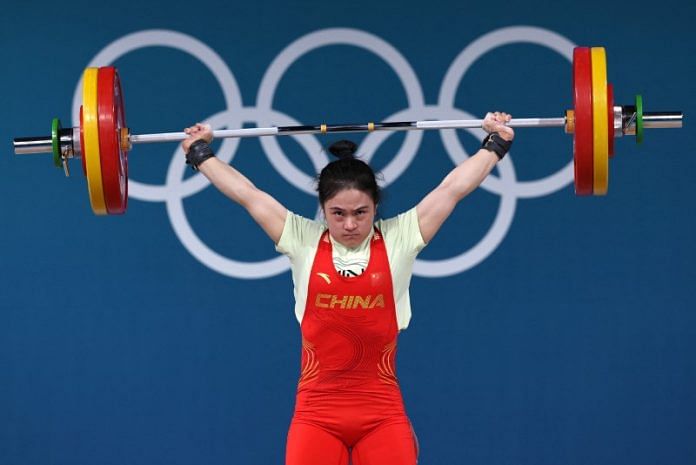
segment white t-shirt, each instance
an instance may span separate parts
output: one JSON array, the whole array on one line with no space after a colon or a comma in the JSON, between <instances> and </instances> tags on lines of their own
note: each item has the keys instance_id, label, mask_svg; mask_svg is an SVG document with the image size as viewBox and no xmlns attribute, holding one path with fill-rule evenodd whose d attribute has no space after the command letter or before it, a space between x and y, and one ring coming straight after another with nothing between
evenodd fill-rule
<instances>
[{"instance_id":1,"label":"white t-shirt","mask_svg":"<svg viewBox=\"0 0 696 465\"><path fill-rule=\"evenodd\" d=\"M378 220L375 224L383 236L389 262L392 279L398 328L402 330L408 326L411 316L409 289L413 265L418 252L426 245L421 235L415 206L410 210L390 219ZM301 324L305 309L310 274L321 236L327 228L325 223L313 220L288 212L283 231L276 247L277 251L289 257L294 287L296 318ZM345 276L353 276L361 274L369 260L371 239L374 231L356 248L347 248L332 239L333 260L338 272Z\"/></svg>"}]
</instances>

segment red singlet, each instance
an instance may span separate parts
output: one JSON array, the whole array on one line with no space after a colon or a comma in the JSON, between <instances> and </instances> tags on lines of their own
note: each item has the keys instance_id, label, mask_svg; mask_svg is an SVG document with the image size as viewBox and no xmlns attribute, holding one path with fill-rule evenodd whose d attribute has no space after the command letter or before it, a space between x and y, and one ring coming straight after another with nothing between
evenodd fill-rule
<instances>
[{"instance_id":1,"label":"red singlet","mask_svg":"<svg viewBox=\"0 0 696 465\"><path fill-rule=\"evenodd\" d=\"M395 358L398 332L391 275L385 246L380 231L376 229L371 244L369 263L362 275L350 278L339 275L333 263L331 242L327 231L321 237L309 280L307 303L301 326L303 351L301 376L298 385L295 412L289 429L285 465L347 465L351 457L353 465L414 465L417 460L417 442L404 408L401 394L395 373Z\"/></svg>"}]
</instances>

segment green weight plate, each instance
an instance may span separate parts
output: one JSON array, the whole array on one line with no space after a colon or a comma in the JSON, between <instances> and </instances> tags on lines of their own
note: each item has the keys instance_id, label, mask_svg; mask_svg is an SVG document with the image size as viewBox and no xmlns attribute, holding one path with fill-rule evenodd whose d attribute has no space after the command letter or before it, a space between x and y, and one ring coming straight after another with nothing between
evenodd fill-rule
<instances>
[{"instance_id":1,"label":"green weight plate","mask_svg":"<svg viewBox=\"0 0 696 465\"><path fill-rule=\"evenodd\" d=\"M636 107L636 143L641 144L644 139L643 111L643 101L641 95L636 95L635 105Z\"/></svg>"},{"instance_id":2,"label":"green weight plate","mask_svg":"<svg viewBox=\"0 0 696 465\"><path fill-rule=\"evenodd\" d=\"M62 169L62 160L60 146L60 132L62 128L60 122L59 118L54 118L52 121L51 135L52 145L53 161L55 166Z\"/></svg>"}]
</instances>

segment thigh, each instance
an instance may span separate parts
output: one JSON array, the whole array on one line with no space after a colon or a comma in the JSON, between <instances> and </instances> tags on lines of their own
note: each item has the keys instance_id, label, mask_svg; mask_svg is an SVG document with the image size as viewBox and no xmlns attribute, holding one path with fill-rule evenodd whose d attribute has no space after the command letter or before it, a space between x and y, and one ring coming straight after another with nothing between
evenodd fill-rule
<instances>
[{"instance_id":1,"label":"thigh","mask_svg":"<svg viewBox=\"0 0 696 465\"><path fill-rule=\"evenodd\" d=\"M417 464L418 448L417 440L410 422L406 421L379 427L360 440L354 447L352 451L352 465L413 465Z\"/></svg>"},{"instance_id":2,"label":"thigh","mask_svg":"<svg viewBox=\"0 0 696 465\"><path fill-rule=\"evenodd\" d=\"M292 422L288 434L286 449L286 465L348 465L348 452L346 447L338 438L318 427L312 425Z\"/></svg>"}]
</instances>

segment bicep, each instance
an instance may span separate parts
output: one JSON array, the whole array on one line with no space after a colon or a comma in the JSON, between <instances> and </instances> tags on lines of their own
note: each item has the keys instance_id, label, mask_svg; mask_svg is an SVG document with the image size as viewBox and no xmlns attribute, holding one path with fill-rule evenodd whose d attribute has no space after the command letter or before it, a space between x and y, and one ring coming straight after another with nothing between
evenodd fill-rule
<instances>
[{"instance_id":1,"label":"bicep","mask_svg":"<svg viewBox=\"0 0 696 465\"><path fill-rule=\"evenodd\" d=\"M249 191L245 196L243 205L252 217L266 233L270 237L273 242L277 244L280 239L288 213L287 209L271 195L255 187L250 187Z\"/></svg>"}]
</instances>

